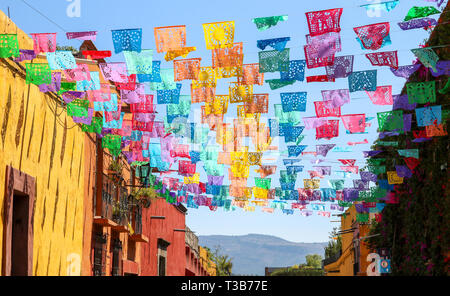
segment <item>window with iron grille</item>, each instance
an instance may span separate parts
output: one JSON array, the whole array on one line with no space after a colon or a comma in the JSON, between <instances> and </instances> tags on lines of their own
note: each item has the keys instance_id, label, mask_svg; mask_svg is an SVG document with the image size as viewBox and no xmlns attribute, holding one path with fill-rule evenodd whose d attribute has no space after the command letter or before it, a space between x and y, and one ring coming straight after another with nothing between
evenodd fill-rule
<instances>
[{"instance_id":1,"label":"window with iron grille","mask_svg":"<svg viewBox=\"0 0 450 296\"><path fill-rule=\"evenodd\" d=\"M121 276L122 274L122 268L121 264L122 258L122 243L119 238L113 238L112 241L112 276Z\"/></svg>"}]
</instances>

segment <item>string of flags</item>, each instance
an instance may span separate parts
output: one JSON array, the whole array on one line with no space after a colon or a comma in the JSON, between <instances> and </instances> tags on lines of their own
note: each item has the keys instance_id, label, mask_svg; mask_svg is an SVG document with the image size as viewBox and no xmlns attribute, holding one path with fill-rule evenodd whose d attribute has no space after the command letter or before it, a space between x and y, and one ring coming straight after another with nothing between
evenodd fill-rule
<instances>
[{"instance_id":1,"label":"string of flags","mask_svg":"<svg viewBox=\"0 0 450 296\"><path fill-rule=\"evenodd\" d=\"M429 105L436 102L436 94L448 94L450 87L448 78L445 86L438 89L437 81L406 82L406 94L393 94L392 85L378 85L377 69L388 66L393 76L407 78L415 72L424 71L436 77L450 75L450 61L440 60L434 49L429 47L411 49L418 61L410 65L399 65L398 51L383 51L383 47L392 43L390 32L392 24L386 21L352 28L356 44L368 53L364 55L374 68L362 71L353 71L354 55L338 55L342 50L340 23L343 7L305 13L309 34L305 36L304 60L292 60L289 36L257 40L258 60L244 65L244 44L235 40L235 21L227 21L202 24L206 49L211 51L211 64L194 56L199 45L187 44L186 25L154 27L155 50L143 48L142 28L112 30L113 50L81 51L83 58L98 61L98 71L90 71L88 65L76 59L71 51L57 50L57 33L32 33L34 49L21 49L16 34L0 34L0 58L11 58L18 62L25 62L26 83L38 86L40 91L57 93L72 118L84 132L97 134L102 140L102 145L114 156L124 155L131 165L139 168L137 177L172 204L183 203L189 208L208 207L212 210L232 211L239 208L252 213L258 208L267 214L278 210L287 215L298 213L306 217L314 214L329 218L332 211L344 211L345 207L356 204L358 222L368 222L368 213L380 213L386 203L396 203L392 188L412 176L412 171L420 163L419 149L404 149L397 141L378 141L377 145L395 148L406 162L393 168L385 164L383 158L374 158L382 150L364 151L367 168L356 165L357 159L337 159L339 169L319 164L331 159L328 154L339 152L352 152L354 146L369 143L367 139L338 144L333 143L343 132L339 130L341 121L347 134L365 134L373 119L377 120L381 139L387 136L412 133L417 144L448 134L445 122L449 113L444 105ZM274 91L300 82L333 82L341 78L348 82L348 89L322 89L322 100L314 101L315 117L302 117L307 108L308 92L279 92L279 97L257 92L257 88L265 83ZM429 16L441 13L433 6L413 6L402 21L397 24L402 31L437 26L437 21ZM343 114L341 107L350 103L353 92L364 92L373 105L392 106L392 111L378 112L374 118L364 114ZM257 31L264 31L289 20L287 15L252 18ZM397 7L398 0L362 5L369 16L380 11L388 13ZM331 143L317 145L307 152L308 145L302 144L305 129L315 131L315 140L323 139ZM67 40L96 41L97 31L66 33ZM228 93L220 94L216 92L218 84L225 78L236 80L228 84ZM124 54L125 62L111 63L104 61L114 54ZM170 68L161 68L161 61L154 60L154 52L164 54L165 63L171 63ZM325 68L326 75L306 76L308 69ZM308 173L309 178L303 179L303 187L297 188L297 177L300 172ZM282 152L273 140L277 137L284 140L288 150ZM232 122L225 120L233 104L238 112ZM302 162L308 154L313 155L311 171ZM346 178L358 178L349 189L344 186ZM37 63L33 60L44 53L48 63ZM265 80L267 73L278 73L279 78ZM278 171L280 187L275 187L272 181ZM273 105L275 117L264 120ZM256 172L254 186L249 186L248 182ZM183 84L187 79L191 84L187 91ZM386 174L387 179L379 179L378 174ZM341 179L330 179L333 172ZM165 114L157 111L164 105ZM191 113L198 119L190 122ZM159 177L150 173L157 169ZM208 178L200 178L203 172Z\"/></svg>"}]
</instances>

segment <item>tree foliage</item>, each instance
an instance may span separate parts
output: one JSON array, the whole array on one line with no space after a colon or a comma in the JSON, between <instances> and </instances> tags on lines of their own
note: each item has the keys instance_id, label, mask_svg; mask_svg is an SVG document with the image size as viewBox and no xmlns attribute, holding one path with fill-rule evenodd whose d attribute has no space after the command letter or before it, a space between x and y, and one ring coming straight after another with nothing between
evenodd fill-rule
<instances>
[{"instance_id":1,"label":"tree foliage","mask_svg":"<svg viewBox=\"0 0 450 296\"><path fill-rule=\"evenodd\" d=\"M336 226L330 233L328 245L324 248L325 252L325 259L327 259L335 256L341 252L342 248L342 242L341 237L338 233L339 230Z\"/></svg>"},{"instance_id":2,"label":"tree foliage","mask_svg":"<svg viewBox=\"0 0 450 296\"><path fill-rule=\"evenodd\" d=\"M448 179L449 173L447 166L449 159L449 135L434 137L430 140L422 143L414 143L412 132L382 139L389 141L398 141L400 149L419 149L420 163L414 170L411 178L405 178L402 184L395 185L394 191L399 203L393 204L387 204L382 213L382 222L372 224L371 235L377 235L369 239L369 244L372 249L386 248L390 250L392 275L446 275L449 271L450 229L450 205ZM407 82L436 81L436 102L430 105L441 105L443 116L442 122L447 128L448 133L449 118L443 118L448 111L448 94L439 92L445 85L448 80L448 75L434 77L426 67L422 66L408 80ZM448 4L425 46L435 46L450 44L450 27L446 25L450 20L449 14L450 10ZM404 160L393 147L380 147L375 142L374 150L385 150L379 157L386 159L386 167L390 170L395 169L395 165L404 164ZM448 47L433 47L440 60L449 60L450 54ZM413 119L412 125L413 129L421 130ZM386 179L385 174L381 174L378 179ZM407 94L404 87L402 94ZM420 104L416 107L424 107Z\"/></svg>"}]
</instances>

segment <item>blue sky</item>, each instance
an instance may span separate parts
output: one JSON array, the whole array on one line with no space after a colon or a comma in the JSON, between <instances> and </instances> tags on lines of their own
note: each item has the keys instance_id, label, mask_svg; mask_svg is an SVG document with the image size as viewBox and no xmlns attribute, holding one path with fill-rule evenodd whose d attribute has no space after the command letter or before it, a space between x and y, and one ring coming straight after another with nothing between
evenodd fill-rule
<instances>
[{"instance_id":1,"label":"blue sky","mask_svg":"<svg viewBox=\"0 0 450 296\"><path fill-rule=\"evenodd\" d=\"M161 26L187 25L187 46L196 46L197 50L187 57L202 57L202 66L211 65L211 53L205 47L202 24L210 22L235 20L235 42L244 42L244 63L258 63L258 50L256 40L283 37L292 37L288 44L291 60L304 59L303 47L308 28L304 12L342 7L341 28L342 51L337 56L355 54L354 71L378 69L378 85L392 85L394 95L400 92L405 80L394 76L387 67L373 67L364 55L370 51L361 49L352 28L364 25L387 21L391 23L391 45L383 47L380 51L398 50L399 65L410 65L415 58L409 50L417 47L429 34L423 29L403 31L397 25L413 5L424 6L434 4L423 0L413 1L401 0L392 12L381 11L381 17L368 17L365 9L358 6L374 2L362 0L339 1L335 0L294 1L210 1L203 0L181 1L159 1L137 0L121 1L111 0L81 1L81 18L69 18L65 10L70 3L64 0L26 0L32 5L69 32L98 30L97 44L98 50L113 50L111 29L143 28L143 49L155 49L153 28ZM340 223L330 223L338 217L325 218L317 215L303 217L297 213L287 216L276 210L274 214L262 213L258 207L255 212L245 212L241 209L226 213L220 208L212 213L209 208L189 209L186 224L199 235L219 234L236 235L255 233L274 235L296 242L316 242L328 240L328 233ZM369 134L357 135L347 135L341 122L340 136L331 140L315 140L315 130L306 130L302 133L307 137L301 144L310 145L305 151L315 151L315 145L332 143L345 147L349 141L356 142L368 139L370 144L377 138L376 112L390 111L391 106L377 106L372 104L365 92L351 93L352 102L342 107L342 114L356 114L365 113L369 117L376 117L371 121L372 126L366 129ZM12 20L26 33L58 32L58 44L78 47L80 42L66 40L64 32L27 6L20 0L3 0L0 9L6 13L9 6ZM339 79L334 83L311 83L301 82L273 91L267 85L255 87L254 93L270 93L269 116L274 116L273 104L280 104L280 92L308 91L307 110L303 116L315 116L313 101L322 101L320 90L325 89L348 89L348 79ZM370 150L371 144L354 146L354 151L350 153L329 153L325 162L318 165L331 165L334 170L339 170L339 158L357 159L360 167L365 166L362 151ZM251 18L286 14L289 19L265 31L258 31ZM303 187L303 179L308 178L307 169L312 170L311 157L305 156L299 164L305 166L304 172L298 174L296 188ZM232 79L223 79L218 82L217 94L227 94L228 83ZM154 60L162 60L162 68L172 68L172 62L165 62L163 55L154 51ZM326 74L324 68L306 69L306 76ZM183 81L182 94L190 95L189 81ZM279 173L271 176L273 186L279 186ZM124 61L123 54L112 56L108 61ZM279 73L267 73L265 79L279 78ZM254 186L253 177L260 176L253 172L249 179L248 186ZM201 171L204 182L207 177L200 165L196 171ZM288 150L281 139L279 151ZM235 107L230 107L229 114L236 115ZM333 173L329 179L338 179L342 177ZM328 187L326 179L321 181L322 187ZM351 179L347 179L346 187L352 186ZM194 110L200 105L193 105ZM281 161L277 164L282 167Z\"/></svg>"}]
</instances>

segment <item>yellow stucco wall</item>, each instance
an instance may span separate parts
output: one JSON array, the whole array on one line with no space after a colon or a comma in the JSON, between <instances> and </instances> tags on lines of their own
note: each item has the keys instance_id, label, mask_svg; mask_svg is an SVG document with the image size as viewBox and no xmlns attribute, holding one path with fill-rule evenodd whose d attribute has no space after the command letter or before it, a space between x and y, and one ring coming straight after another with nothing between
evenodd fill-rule
<instances>
[{"instance_id":1,"label":"yellow stucco wall","mask_svg":"<svg viewBox=\"0 0 450 296\"><path fill-rule=\"evenodd\" d=\"M14 73L0 60L0 137L0 205L4 205L5 179L5 169L8 164L36 179L36 196L34 214L33 275L68 275L68 272L76 276L80 272L83 241L83 214L85 143L85 135L53 98L40 92L36 85L26 85L24 77ZM0 28L7 28L5 33L18 33L20 49L33 49L32 39L19 29L0 10ZM0 210L0 246L3 246L3 214ZM0 262L2 259L2 252L0 252ZM47 62L44 60L35 62Z\"/></svg>"}]
</instances>

